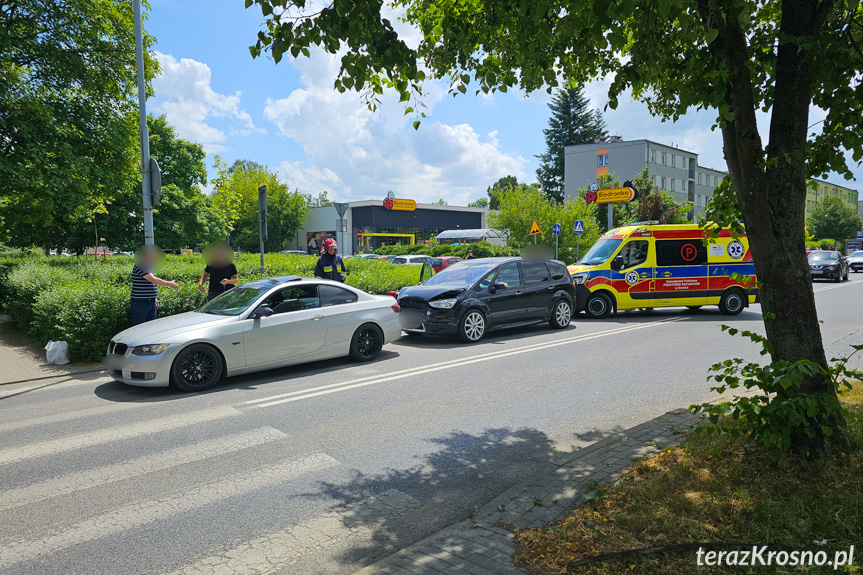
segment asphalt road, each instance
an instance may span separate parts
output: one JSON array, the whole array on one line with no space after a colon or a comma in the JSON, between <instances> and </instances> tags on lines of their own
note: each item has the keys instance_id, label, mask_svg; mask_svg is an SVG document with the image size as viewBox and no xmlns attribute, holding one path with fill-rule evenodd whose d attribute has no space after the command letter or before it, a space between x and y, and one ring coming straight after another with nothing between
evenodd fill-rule
<instances>
[{"instance_id":1,"label":"asphalt road","mask_svg":"<svg viewBox=\"0 0 863 575\"><path fill-rule=\"evenodd\" d=\"M379 360L369 364L330 361L227 380L221 388L199 395L127 387L97 376L0 386L0 574L13 575L348 573L457 521L524 478L555 455L677 408L715 398L705 380L709 365L731 357L758 358L757 349L746 340L721 333L720 324L762 332L760 309L757 305L730 319L711 307L692 312L678 308L647 313L622 313L600 322L580 317L565 331L553 331L544 325L494 334L475 346L445 340L403 338L385 348ZM831 357L850 352L849 345L863 343L863 278L855 274L844 284L818 283L815 288L825 345Z\"/></svg>"}]
</instances>

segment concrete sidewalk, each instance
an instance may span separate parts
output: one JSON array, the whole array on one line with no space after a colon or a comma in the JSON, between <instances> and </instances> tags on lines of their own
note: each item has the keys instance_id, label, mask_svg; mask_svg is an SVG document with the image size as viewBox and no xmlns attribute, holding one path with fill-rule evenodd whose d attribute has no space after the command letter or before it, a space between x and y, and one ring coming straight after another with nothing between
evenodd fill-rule
<instances>
[{"instance_id":1,"label":"concrete sidewalk","mask_svg":"<svg viewBox=\"0 0 863 575\"><path fill-rule=\"evenodd\" d=\"M508 490L478 510L470 519L449 527L393 555L354 573L360 575L520 575L527 573L511 564L515 553L514 536L510 529L538 527L553 521L574 505L584 503L584 495L594 484L614 481L629 467L632 461L656 452L663 446L674 443L679 439L678 433L696 424L701 417L680 408L625 431L612 434L582 449L563 455L555 462L540 470L531 478Z\"/></svg>"},{"instance_id":2,"label":"concrete sidewalk","mask_svg":"<svg viewBox=\"0 0 863 575\"><path fill-rule=\"evenodd\" d=\"M0 385L60 377L66 377L77 374L103 370L100 364L73 364L58 366L45 364L45 349L40 349L25 335L13 329L8 323L8 316L0 316L0 376Z\"/></svg>"}]
</instances>

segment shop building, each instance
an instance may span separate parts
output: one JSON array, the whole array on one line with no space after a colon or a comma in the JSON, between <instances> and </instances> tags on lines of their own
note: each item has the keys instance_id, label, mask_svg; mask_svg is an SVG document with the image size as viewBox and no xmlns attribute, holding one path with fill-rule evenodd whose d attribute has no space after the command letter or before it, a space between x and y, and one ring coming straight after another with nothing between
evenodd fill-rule
<instances>
[{"instance_id":1,"label":"shop building","mask_svg":"<svg viewBox=\"0 0 863 575\"><path fill-rule=\"evenodd\" d=\"M301 249L315 254L319 252L321 242L328 237L336 239L343 254L367 253L385 245L428 243L444 230L485 228L488 210L484 208L430 204L418 204L412 200L388 197L383 199L352 202L346 204L344 216L340 217L336 205L310 209L302 229L298 232L294 246L287 246L291 249Z\"/></svg>"}]
</instances>

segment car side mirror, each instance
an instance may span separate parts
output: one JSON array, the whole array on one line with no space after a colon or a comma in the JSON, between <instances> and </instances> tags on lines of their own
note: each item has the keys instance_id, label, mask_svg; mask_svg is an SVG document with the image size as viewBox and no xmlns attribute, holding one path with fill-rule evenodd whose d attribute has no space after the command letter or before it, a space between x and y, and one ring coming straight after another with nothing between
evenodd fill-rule
<instances>
[{"instance_id":1,"label":"car side mirror","mask_svg":"<svg viewBox=\"0 0 863 575\"><path fill-rule=\"evenodd\" d=\"M491 291L494 291L508 288L508 284L504 282L497 282L491 286Z\"/></svg>"},{"instance_id":2,"label":"car side mirror","mask_svg":"<svg viewBox=\"0 0 863 575\"><path fill-rule=\"evenodd\" d=\"M611 266L613 270L617 271L621 271L624 267L624 260L623 256L618 256L614 258L614 259Z\"/></svg>"},{"instance_id":3,"label":"car side mirror","mask_svg":"<svg viewBox=\"0 0 863 575\"><path fill-rule=\"evenodd\" d=\"M271 307L265 306L261 306L254 311L250 319L257 319L270 316L274 313Z\"/></svg>"}]
</instances>

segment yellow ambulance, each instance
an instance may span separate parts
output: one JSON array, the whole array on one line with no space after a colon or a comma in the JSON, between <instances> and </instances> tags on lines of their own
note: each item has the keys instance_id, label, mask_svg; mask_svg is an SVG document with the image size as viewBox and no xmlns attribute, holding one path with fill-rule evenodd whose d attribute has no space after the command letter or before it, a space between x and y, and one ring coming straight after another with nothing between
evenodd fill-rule
<instances>
[{"instance_id":1,"label":"yellow ambulance","mask_svg":"<svg viewBox=\"0 0 863 575\"><path fill-rule=\"evenodd\" d=\"M751 303L758 302L754 266L746 237L733 238L727 229L720 230L716 243L704 244L704 231L695 224L659 225L651 222L631 225L611 230L601 237L579 262L568 267L575 286L577 311L584 311L590 318L604 318L616 310L684 306L694 309L707 305L718 305L723 314L736 315Z\"/></svg>"}]
</instances>

